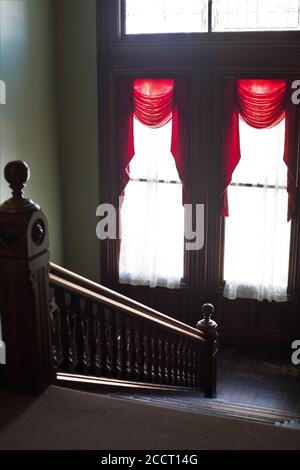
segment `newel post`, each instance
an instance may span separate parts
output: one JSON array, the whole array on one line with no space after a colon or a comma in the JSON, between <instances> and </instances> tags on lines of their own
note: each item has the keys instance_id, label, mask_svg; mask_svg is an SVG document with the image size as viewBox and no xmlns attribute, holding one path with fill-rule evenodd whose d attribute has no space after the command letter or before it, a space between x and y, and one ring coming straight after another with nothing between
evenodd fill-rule
<instances>
[{"instance_id":1,"label":"newel post","mask_svg":"<svg viewBox=\"0 0 300 470\"><path fill-rule=\"evenodd\" d=\"M50 345L48 278L49 264L49 248L47 219L36 203L23 197L23 191L30 174L29 168L25 162L15 161L7 164L4 171L5 177L12 190L12 197L0 206L0 311L2 330L2 335L6 348L6 364L0 366L0 385L10 390L32 393L40 393L53 379L53 372Z\"/></svg>"},{"instance_id":2,"label":"newel post","mask_svg":"<svg viewBox=\"0 0 300 470\"><path fill-rule=\"evenodd\" d=\"M205 338L207 342L205 362L203 366L203 384L205 392L205 396L210 398L214 398L217 394L216 385L217 355L218 347L218 326L216 322L211 319L214 312L214 305L207 303L202 306L202 313L204 318L197 323L197 328L203 333Z\"/></svg>"}]
</instances>

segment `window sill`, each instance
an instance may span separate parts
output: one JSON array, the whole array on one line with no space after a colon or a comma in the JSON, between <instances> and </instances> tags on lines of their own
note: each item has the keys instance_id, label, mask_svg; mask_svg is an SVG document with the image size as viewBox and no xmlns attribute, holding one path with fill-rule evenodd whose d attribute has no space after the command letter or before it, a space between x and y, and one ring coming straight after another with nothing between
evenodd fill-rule
<instances>
[{"instance_id":1,"label":"window sill","mask_svg":"<svg viewBox=\"0 0 300 470\"><path fill-rule=\"evenodd\" d=\"M246 298L238 297L235 299L230 299L226 298L223 294L225 284L225 280L222 285L218 287L215 291L215 295L218 297L221 297L227 301L231 301L232 302L236 301L255 302L260 302L277 303L275 304L280 303L280 302L274 302L276 301L268 302L268 300L267 299L261 300ZM284 302L281 302L282 304L291 303L293 303L295 300L294 296L288 294L288 300Z\"/></svg>"}]
</instances>

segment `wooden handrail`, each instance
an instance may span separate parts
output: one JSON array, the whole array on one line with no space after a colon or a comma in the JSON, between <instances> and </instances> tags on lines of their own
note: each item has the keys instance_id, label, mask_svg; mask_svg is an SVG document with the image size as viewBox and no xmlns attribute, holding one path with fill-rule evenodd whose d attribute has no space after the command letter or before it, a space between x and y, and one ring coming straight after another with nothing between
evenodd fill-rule
<instances>
[{"instance_id":1,"label":"wooden handrail","mask_svg":"<svg viewBox=\"0 0 300 470\"><path fill-rule=\"evenodd\" d=\"M167 329L182 336L187 337L192 340L202 342L206 341L199 330L193 329L196 333L188 331L185 329L173 324L172 319L161 313L161 317L153 315L119 302L80 286L52 274L50 274L50 285L56 286L90 300L96 303L100 303L106 306L142 320L146 320L162 328Z\"/></svg>"},{"instance_id":2,"label":"wooden handrail","mask_svg":"<svg viewBox=\"0 0 300 470\"><path fill-rule=\"evenodd\" d=\"M79 275L56 264L50 262L50 281L60 278L61 280L65 280L70 282L77 286L80 286L88 290L122 304L136 310L141 314L145 314L153 320L155 319L162 323L165 322L168 326L172 326L183 334L187 335L191 334L191 335L204 338L203 332L171 317L123 295L104 286Z\"/></svg>"}]
</instances>

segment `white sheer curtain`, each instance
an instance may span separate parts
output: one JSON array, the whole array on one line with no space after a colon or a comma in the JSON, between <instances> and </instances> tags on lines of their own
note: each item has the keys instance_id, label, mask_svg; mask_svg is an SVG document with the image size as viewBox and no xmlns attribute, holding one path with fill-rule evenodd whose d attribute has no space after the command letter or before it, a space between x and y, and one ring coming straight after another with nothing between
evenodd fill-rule
<instances>
[{"instance_id":1,"label":"white sheer curtain","mask_svg":"<svg viewBox=\"0 0 300 470\"><path fill-rule=\"evenodd\" d=\"M228 191L230 213L225 223L225 246L224 277L225 281L224 296L230 299L241 298L250 298L260 300L266 299L270 301L287 301L288 272L290 237L290 225L287 221L287 214L288 198L286 189L287 177L287 169L283 161L284 139L284 120L278 125L270 129L257 130L249 126L240 120L240 133L241 159L233 175L233 182ZM240 184L248 186L237 186Z\"/></svg>"},{"instance_id":2,"label":"white sheer curtain","mask_svg":"<svg viewBox=\"0 0 300 470\"><path fill-rule=\"evenodd\" d=\"M159 129L152 129L134 120L135 155L130 165L130 180L125 190L125 195L121 212L121 232L122 236L119 266L119 282L154 287L159 286L171 288L179 288L183 273L184 245L184 210L182 204L182 187L172 154L170 153L171 133L171 122Z\"/></svg>"}]
</instances>

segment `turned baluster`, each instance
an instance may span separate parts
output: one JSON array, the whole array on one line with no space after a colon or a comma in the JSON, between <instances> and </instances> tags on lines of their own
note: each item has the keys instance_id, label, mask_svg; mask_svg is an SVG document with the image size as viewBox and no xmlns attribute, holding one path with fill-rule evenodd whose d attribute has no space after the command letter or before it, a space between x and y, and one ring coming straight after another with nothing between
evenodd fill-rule
<instances>
[{"instance_id":1,"label":"turned baluster","mask_svg":"<svg viewBox=\"0 0 300 470\"><path fill-rule=\"evenodd\" d=\"M105 335L107 348L106 361L106 369L108 377L113 377L115 370L116 347L115 344L115 328L113 314L108 308L105 308Z\"/></svg>"},{"instance_id":2,"label":"turned baluster","mask_svg":"<svg viewBox=\"0 0 300 470\"><path fill-rule=\"evenodd\" d=\"M86 374L93 370L95 362L95 336L93 326L93 304L86 300L82 322L83 338L83 370Z\"/></svg>"},{"instance_id":3,"label":"turned baluster","mask_svg":"<svg viewBox=\"0 0 300 470\"><path fill-rule=\"evenodd\" d=\"M69 355L68 359L69 363L69 368L70 372L82 371L83 340L83 336L81 320L81 312L80 297L74 294L71 294L71 300L68 309L68 319L69 341Z\"/></svg>"},{"instance_id":4,"label":"turned baluster","mask_svg":"<svg viewBox=\"0 0 300 470\"><path fill-rule=\"evenodd\" d=\"M171 382L171 353L170 340L170 336L168 335L167 334L165 339L164 346L164 360L165 358L164 367L164 383L166 384L170 384Z\"/></svg>"},{"instance_id":5,"label":"turned baluster","mask_svg":"<svg viewBox=\"0 0 300 470\"><path fill-rule=\"evenodd\" d=\"M129 316L127 316L126 321L125 341L126 345L126 352L125 371L126 377L129 381L130 380L134 378L135 365L134 356L134 334L132 330L132 318Z\"/></svg>"},{"instance_id":6,"label":"turned baluster","mask_svg":"<svg viewBox=\"0 0 300 470\"><path fill-rule=\"evenodd\" d=\"M139 381L142 379L143 373L143 354L142 339L142 335L140 327L140 323L136 320L134 322L134 341L135 355L134 368L134 372L135 380Z\"/></svg>"},{"instance_id":7,"label":"turned baluster","mask_svg":"<svg viewBox=\"0 0 300 470\"><path fill-rule=\"evenodd\" d=\"M192 368L192 350L193 346L189 343L189 344L187 348L187 382L189 387L192 387L192 379L193 375Z\"/></svg>"},{"instance_id":8,"label":"turned baluster","mask_svg":"<svg viewBox=\"0 0 300 470\"><path fill-rule=\"evenodd\" d=\"M176 384L178 385L182 385L182 360L183 362L182 353L182 340L180 337L177 344L177 361L176 380Z\"/></svg>"},{"instance_id":9,"label":"turned baluster","mask_svg":"<svg viewBox=\"0 0 300 470\"><path fill-rule=\"evenodd\" d=\"M93 325L95 340L95 372L97 376L102 376L106 374L106 358L107 350L105 330L105 323L103 307L98 304L94 313L93 320Z\"/></svg>"},{"instance_id":10,"label":"turned baluster","mask_svg":"<svg viewBox=\"0 0 300 470\"><path fill-rule=\"evenodd\" d=\"M147 335L148 329L148 325L145 325L143 331L143 381L146 382L150 382L151 380L151 362L150 347L150 343L148 333Z\"/></svg>"},{"instance_id":11,"label":"turned baluster","mask_svg":"<svg viewBox=\"0 0 300 470\"><path fill-rule=\"evenodd\" d=\"M155 332L153 329L151 332L150 343L151 367L150 365L151 377L151 382L153 383L157 383L157 351L157 341L155 336Z\"/></svg>"},{"instance_id":12,"label":"turned baluster","mask_svg":"<svg viewBox=\"0 0 300 470\"><path fill-rule=\"evenodd\" d=\"M116 335L117 353L116 356L116 369L117 377L119 378L123 378L125 374L125 341L124 326L123 321L124 317L118 313L116 313L116 327L115 331Z\"/></svg>"},{"instance_id":13,"label":"turned baluster","mask_svg":"<svg viewBox=\"0 0 300 470\"><path fill-rule=\"evenodd\" d=\"M161 333L158 333L157 342L157 373L158 383L161 384L163 383L164 373L164 365L163 350L163 346L162 337Z\"/></svg>"},{"instance_id":14,"label":"turned baluster","mask_svg":"<svg viewBox=\"0 0 300 470\"><path fill-rule=\"evenodd\" d=\"M55 299L55 291L52 296L52 300L50 304L50 318L52 337L52 352L53 362L55 370L60 370L63 365L64 358L64 354L62 336L62 325L61 321L65 304L64 296L63 292L57 295L57 299Z\"/></svg>"},{"instance_id":15,"label":"turned baluster","mask_svg":"<svg viewBox=\"0 0 300 470\"><path fill-rule=\"evenodd\" d=\"M195 346L193 346L192 349L192 358L191 356L192 364L192 387L194 387L195 388L197 384L197 374L196 359L196 355L197 357Z\"/></svg>"},{"instance_id":16,"label":"turned baluster","mask_svg":"<svg viewBox=\"0 0 300 470\"><path fill-rule=\"evenodd\" d=\"M171 339L171 384L174 385L176 384L176 378L177 374L176 370L177 366L176 361L177 363L176 352L176 340L173 336Z\"/></svg>"},{"instance_id":17,"label":"turned baluster","mask_svg":"<svg viewBox=\"0 0 300 470\"><path fill-rule=\"evenodd\" d=\"M183 340L182 345L182 383L184 386L188 386L187 373L187 341L185 340Z\"/></svg>"}]
</instances>

